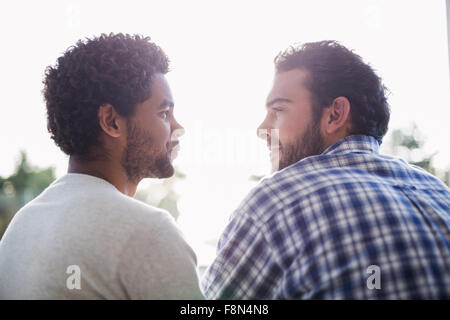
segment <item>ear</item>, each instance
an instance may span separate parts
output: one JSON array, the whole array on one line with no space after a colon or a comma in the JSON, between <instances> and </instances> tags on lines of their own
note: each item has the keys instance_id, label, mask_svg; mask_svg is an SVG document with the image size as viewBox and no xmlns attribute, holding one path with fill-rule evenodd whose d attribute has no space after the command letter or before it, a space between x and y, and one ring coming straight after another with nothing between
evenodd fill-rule
<instances>
[{"instance_id":1,"label":"ear","mask_svg":"<svg viewBox=\"0 0 450 320\"><path fill-rule=\"evenodd\" d=\"M121 136L125 127L123 123L123 118L119 115L111 104L105 104L100 106L98 110L98 114L99 124L106 135L116 138Z\"/></svg>"},{"instance_id":2,"label":"ear","mask_svg":"<svg viewBox=\"0 0 450 320\"><path fill-rule=\"evenodd\" d=\"M329 107L324 110L324 120L325 132L328 134L334 134L343 129L346 130L350 127L350 104L349 100L345 97L340 96L334 99L332 103Z\"/></svg>"}]
</instances>

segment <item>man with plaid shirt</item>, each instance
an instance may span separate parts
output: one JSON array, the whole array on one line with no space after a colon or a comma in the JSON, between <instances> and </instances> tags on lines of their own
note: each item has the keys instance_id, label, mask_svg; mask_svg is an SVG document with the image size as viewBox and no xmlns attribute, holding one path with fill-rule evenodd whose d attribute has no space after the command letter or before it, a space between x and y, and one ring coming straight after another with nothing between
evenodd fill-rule
<instances>
[{"instance_id":1,"label":"man with plaid shirt","mask_svg":"<svg viewBox=\"0 0 450 320\"><path fill-rule=\"evenodd\" d=\"M275 59L276 71L273 87L267 99L267 116L257 132L268 142L274 173L260 182L249 194L233 214L219 241L216 259L205 273L202 284L205 295L211 299L450 299L450 191L442 182L419 167L411 166L403 160L379 154L378 149L387 130L390 113L384 87L372 68L357 55L334 41L322 41L288 49Z\"/></svg>"}]
</instances>

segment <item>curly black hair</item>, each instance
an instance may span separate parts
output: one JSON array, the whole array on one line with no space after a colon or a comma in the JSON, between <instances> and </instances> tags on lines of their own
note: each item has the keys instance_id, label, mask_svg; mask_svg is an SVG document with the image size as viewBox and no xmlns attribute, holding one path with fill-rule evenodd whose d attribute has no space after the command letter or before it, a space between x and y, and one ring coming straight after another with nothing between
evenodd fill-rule
<instances>
[{"instance_id":1,"label":"curly black hair","mask_svg":"<svg viewBox=\"0 0 450 320\"><path fill-rule=\"evenodd\" d=\"M387 132L390 115L390 109L387 99L388 91L370 65L363 62L362 58L336 41L327 40L318 42L306 43L299 46L293 46L278 54L274 60L276 72L288 71L294 69L304 69L308 71L309 75L307 86L313 97L314 114L316 118L321 115L323 109L331 104L336 97L345 96L351 104L350 113L352 124L352 134L360 134L372 136L381 144L383 137Z\"/></svg>"},{"instance_id":2,"label":"curly black hair","mask_svg":"<svg viewBox=\"0 0 450 320\"><path fill-rule=\"evenodd\" d=\"M102 34L98 37L78 41L75 46L69 47L62 56L57 59L56 65L46 67L43 92L47 109L47 128L56 144L66 155L87 155L91 147L97 144L97 140L100 130L98 118L98 108L106 103L111 104L120 115L127 117L134 113L136 105L148 99L151 91L151 81L154 74L158 73L167 74L169 61L162 49L150 41L150 38L137 35L112 34Z\"/></svg>"}]
</instances>

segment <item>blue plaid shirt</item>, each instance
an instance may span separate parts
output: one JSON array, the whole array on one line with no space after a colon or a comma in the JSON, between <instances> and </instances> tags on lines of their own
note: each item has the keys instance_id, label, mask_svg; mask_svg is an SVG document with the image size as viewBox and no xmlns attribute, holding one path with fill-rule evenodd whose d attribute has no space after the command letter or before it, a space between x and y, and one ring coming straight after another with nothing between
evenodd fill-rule
<instances>
[{"instance_id":1,"label":"blue plaid shirt","mask_svg":"<svg viewBox=\"0 0 450 320\"><path fill-rule=\"evenodd\" d=\"M207 270L202 280L203 293L210 299L450 299L450 190L439 180L418 167L409 165L403 160L378 154L378 141L371 137L354 134L336 142L320 155L308 157L262 180L249 194L233 214L219 241L216 259Z\"/></svg>"}]
</instances>

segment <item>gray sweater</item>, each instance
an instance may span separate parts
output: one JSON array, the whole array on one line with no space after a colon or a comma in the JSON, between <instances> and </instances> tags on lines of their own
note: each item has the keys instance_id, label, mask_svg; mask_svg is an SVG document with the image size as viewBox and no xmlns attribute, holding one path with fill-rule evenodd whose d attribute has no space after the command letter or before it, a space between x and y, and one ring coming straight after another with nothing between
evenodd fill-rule
<instances>
[{"instance_id":1,"label":"gray sweater","mask_svg":"<svg viewBox=\"0 0 450 320\"><path fill-rule=\"evenodd\" d=\"M204 299L199 287L195 255L176 226L172 217L166 212L140 202L122 194L110 183L102 179L82 174L67 174L53 183L40 195L21 209L14 217L0 243L0 299Z\"/></svg>"}]
</instances>

